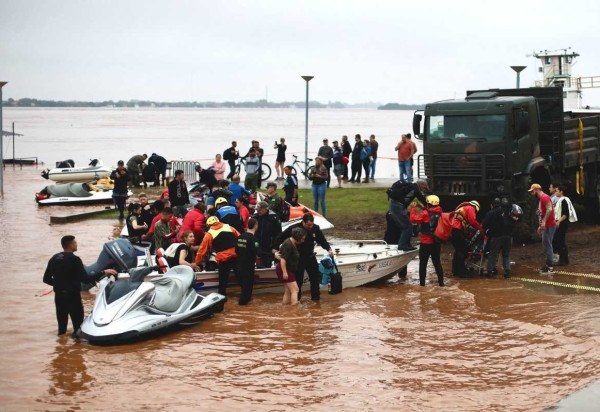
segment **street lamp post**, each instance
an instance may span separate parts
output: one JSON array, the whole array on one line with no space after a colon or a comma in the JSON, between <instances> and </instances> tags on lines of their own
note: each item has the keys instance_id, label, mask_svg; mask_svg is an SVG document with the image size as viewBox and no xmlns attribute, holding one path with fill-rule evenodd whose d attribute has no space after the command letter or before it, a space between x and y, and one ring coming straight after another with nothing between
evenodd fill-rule
<instances>
[{"instance_id":1,"label":"street lamp post","mask_svg":"<svg viewBox=\"0 0 600 412\"><path fill-rule=\"evenodd\" d=\"M519 89L520 87L520 72L524 70L527 66L510 66L516 73L517 74L516 79L516 88Z\"/></svg>"},{"instance_id":2,"label":"street lamp post","mask_svg":"<svg viewBox=\"0 0 600 412\"><path fill-rule=\"evenodd\" d=\"M306 94L305 117L305 167L307 167L308 163L308 121L309 99L309 81L315 76L301 76L306 82ZM307 175L305 175L305 179L308 179Z\"/></svg>"},{"instance_id":3,"label":"street lamp post","mask_svg":"<svg viewBox=\"0 0 600 412\"><path fill-rule=\"evenodd\" d=\"M4 167L3 152L3 123L2 118L3 108L2 104L3 104L2 90L3 86L7 84L7 82L0 81L0 196L4 197L3 184L3 171Z\"/></svg>"}]
</instances>

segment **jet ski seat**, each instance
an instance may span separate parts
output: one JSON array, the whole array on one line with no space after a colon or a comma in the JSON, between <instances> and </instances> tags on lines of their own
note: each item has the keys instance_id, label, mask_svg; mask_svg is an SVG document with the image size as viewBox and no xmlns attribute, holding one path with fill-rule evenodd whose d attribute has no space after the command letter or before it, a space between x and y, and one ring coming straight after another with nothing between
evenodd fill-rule
<instances>
[{"instance_id":1,"label":"jet ski seat","mask_svg":"<svg viewBox=\"0 0 600 412\"><path fill-rule=\"evenodd\" d=\"M164 312L173 312L179 308L182 300L195 281L195 275L192 268L188 266L182 266L180 265L168 270L163 277L153 280L155 287L153 306L157 309Z\"/></svg>"}]
</instances>

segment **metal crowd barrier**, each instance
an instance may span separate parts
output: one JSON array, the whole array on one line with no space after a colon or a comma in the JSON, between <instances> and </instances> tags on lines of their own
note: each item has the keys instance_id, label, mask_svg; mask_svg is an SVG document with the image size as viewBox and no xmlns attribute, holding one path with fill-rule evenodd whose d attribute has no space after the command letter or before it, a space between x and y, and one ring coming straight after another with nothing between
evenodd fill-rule
<instances>
[{"instance_id":1,"label":"metal crowd barrier","mask_svg":"<svg viewBox=\"0 0 600 412\"><path fill-rule=\"evenodd\" d=\"M175 161L167 162L167 177L170 182L174 178L174 174L176 170L183 170L184 176L186 182L194 182L198 180L198 175L196 171L195 172L195 167L200 164L198 161L189 160L179 160Z\"/></svg>"}]
</instances>

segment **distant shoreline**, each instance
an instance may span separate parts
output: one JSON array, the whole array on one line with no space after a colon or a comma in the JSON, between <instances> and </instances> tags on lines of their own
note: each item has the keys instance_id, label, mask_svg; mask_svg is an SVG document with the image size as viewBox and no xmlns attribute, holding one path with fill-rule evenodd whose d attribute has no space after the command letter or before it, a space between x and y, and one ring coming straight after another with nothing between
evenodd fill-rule
<instances>
[{"instance_id":1,"label":"distant shoreline","mask_svg":"<svg viewBox=\"0 0 600 412\"><path fill-rule=\"evenodd\" d=\"M115 101L111 100L98 102L84 101L65 101L45 100L30 98L24 98L16 100L12 98L2 102L5 108L22 107L29 108L33 107L44 108L262 108L305 109L305 102L270 102L265 100L236 102L231 101L219 102L160 102L141 100L123 100ZM321 103L317 101L309 101L309 108L314 109L319 108L342 109L367 109L390 110L414 110L421 109L423 105L410 105L394 103L390 103L383 105L377 102L370 102L354 104L350 104L341 102L335 102Z\"/></svg>"}]
</instances>

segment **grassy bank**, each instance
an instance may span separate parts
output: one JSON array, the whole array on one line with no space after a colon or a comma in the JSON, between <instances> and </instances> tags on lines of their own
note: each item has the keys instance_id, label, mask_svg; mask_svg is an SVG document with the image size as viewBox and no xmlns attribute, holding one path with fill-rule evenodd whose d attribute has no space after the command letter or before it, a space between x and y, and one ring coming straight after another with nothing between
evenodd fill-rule
<instances>
[{"instance_id":1,"label":"grassy bank","mask_svg":"<svg viewBox=\"0 0 600 412\"><path fill-rule=\"evenodd\" d=\"M327 217L336 227L330 232L332 236L351 239L382 239L385 228L385 214L388 209L388 199L384 188L332 188L326 193ZM300 189L299 194L301 203L308 207L313 207L313 197L310 189Z\"/></svg>"}]
</instances>

